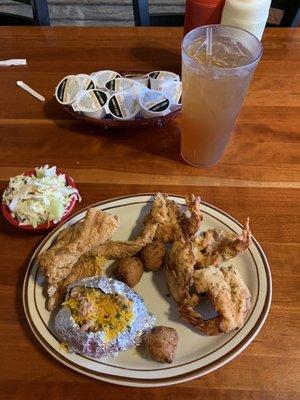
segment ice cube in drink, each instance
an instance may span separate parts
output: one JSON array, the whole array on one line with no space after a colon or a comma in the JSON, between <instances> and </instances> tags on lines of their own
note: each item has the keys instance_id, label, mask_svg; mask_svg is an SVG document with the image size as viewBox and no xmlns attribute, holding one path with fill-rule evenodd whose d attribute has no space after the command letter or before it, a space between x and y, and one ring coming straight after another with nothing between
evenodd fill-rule
<instances>
[{"instance_id":1,"label":"ice cube in drink","mask_svg":"<svg viewBox=\"0 0 300 400\"><path fill-rule=\"evenodd\" d=\"M207 40L205 27L198 28L186 35L183 42L182 51L182 80L183 86L182 101L183 105L182 114L182 133L181 138L182 156L188 162L197 166L209 166L217 163L222 155L239 112L261 52L257 52L253 46L248 45L249 39L259 41L248 32L234 28L217 25L213 27L212 55L207 55ZM241 38L236 34L236 30L242 32ZM187 40L189 35L191 35L191 40Z\"/></svg>"}]
</instances>

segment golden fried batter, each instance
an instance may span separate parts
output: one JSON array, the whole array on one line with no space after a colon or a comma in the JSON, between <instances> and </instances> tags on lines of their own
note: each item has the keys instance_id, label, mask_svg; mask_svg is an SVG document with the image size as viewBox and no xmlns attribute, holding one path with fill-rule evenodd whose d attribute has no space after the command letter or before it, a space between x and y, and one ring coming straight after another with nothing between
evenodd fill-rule
<instances>
[{"instance_id":1,"label":"golden fried batter","mask_svg":"<svg viewBox=\"0 0 300 400\"><path fill-rule=\"evenodd\" d=\"M251 240L251 234L249 226L249 219L247 219L245 228L240 236L219 230L211 230L204 232L203 236L198 236L191 240L186 236L173 242L172 246L167 256L166 265L166 278L171 293L177 303L180 316L208 335L219 334L242 326L246 314L250 305L250 294L238 273L231 267L215 268L222 262L229 260L247 249ZM206 321L194 310L200 300L199 295L203 292L208 292L216 309L222 315L212 320ZM237 296L229 290L233 287Z\"/></svg>"},{"instance_id":2,"label":"golden fried batter","mask_svg":"<svg viewBox=\"0 0 300 400\"><path fill-rule=\"evenodd\" d=\"M166 276L168 285L171 293L173 297L177 303L182 303L191 296L189 293L192 282L193 273L196 260L193 250L193 244L189 241L175 241L168 254L166 265Z\"/></svg>"},{"instance_id":3,"label":"golden fried batter","mask_svg":"<svg viewBox=\"0 0 300 400\"><path fill-rule=\"evenodd\" d=\"M67 232L48 249L39 256L39 263L48 281L48 292L50 295L54 293L60 282L68 276L73 266L77 261L81 255L91 250L98 245L109 240L119 224L118 218L94 208L90 208L87 212L84 221L80 224L73 227Z\"/></svg>"},{"instance_id":4,"label":"golden fried batter","mask_svg":"<svg viewBox=\"0 0 300 400\"><path fill-rule=\"evenodd\" d=\"M135 240L123 241L109 241L95 248L92 253L101 257L111 260L116 260L125 258L133 256L139 252L144 246L152 242L156 232L158 226L158 222L150 218L147 222L142 231Z\"/></svg>"},{"instance_id":5,"label":"golden fried batter","mask_svg":"<svg viewBox=\"0 0 300 400\"><path fill-rule=\"evenodd\" d=\"M240 236L223 230L211 229L205 232L204 233L203 237L197 237L195 240L196 250L195 248L198 266L204 267L212 265L218 265L233 258L239 254L241 254L249 247L251 240L251 233L249 225L249 218L247 218L244 228Z\"/></svg>"},{"instance_id":6,"label":"golden fried batter","mask_svg":"<svg viewBox=\"0 0 300 400\"><path fill-rule=\"evenodd\" d=\"M246 316L251 304L250 301L251 296L248 289L237 270L232 266L218 268L212 267L196 270L193 275L193 279L194 287L197 293L207 293L209 296L216 310L220 315L207 321L203 320L200 315L195 312L192 307L184 304L179 307L180 316L189 322L205 334L214 335L223 332L227 332L242 327Z\"/></svg>"},{"instance_id":7,"label":"golden fried batter","mask_svg":"<svg viewBox=\"0 0 300 400\"><path fill-rule=\"evenodd\" d=\"M80 279L84 277L89 277L101 275L103 267L106 261L105 259L93 255L89 253L84 253L78 260L74 265L71 270L69 274L60 284L58 288L53 295L48 298L47 309L50 311L60 304L63 300L66 294L68 286Z\"/></svg>"},{"instance_id":8,"label":"golden fried batter","mask_svg":"<svg viewBox=\"0 0 300 400\"><path fill-rule=\"evenodd\" d=\"M158 226L158 222L154 218L150 218L140 235L134 240L128 241L108 241L117 227L118 223L117 219L109 214L95 209L89 209L83 222L80 222L71 227L67 228L59 233L56 241L47 251L40 255L39 259L40 265L47 278L48 284L48 298L47 307L50 310L60 303L64 296L67 286L84 277L97 275L99 269L106 260L110 259L115 260L133 256L137 253L146 245L152 242ZM162 217L159 221L163 221Z\"/></svg>"},{"instance_id":9,"label":"golden fried batter","mask_svg":"<svg viewBox=\"0 0 300 400\"><path fill-rule=\"evenodd\" d=\"M191 238L195 236L200 227L202 217L200 213L200 198L193 195L186 196L186 203L191 216L187 217L178 204L171 200L169 200L167 195L165 194L158 193L155 198L150 214L147 215L144 222L147 223L148 219L152 217L159 222L159 225L156 233L155 238L166 243L170 243L179 238L186 237Z\"/></svg>"}]
</instances>

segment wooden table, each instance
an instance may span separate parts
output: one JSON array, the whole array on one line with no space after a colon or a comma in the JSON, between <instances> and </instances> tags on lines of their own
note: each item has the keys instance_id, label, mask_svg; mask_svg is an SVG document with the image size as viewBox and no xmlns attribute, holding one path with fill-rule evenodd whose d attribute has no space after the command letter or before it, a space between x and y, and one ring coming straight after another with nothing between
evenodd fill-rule
<instances>
[{"instance_id":1,"label":"wooden table","mask_svg":"<svg viewBox=\"0 0 300 400\"><path fill-rule=\"evenodd\" d=\"M149 389L123 388L93 380L64 367L48 355L37 342L29 328L22 310L21 286L29 256L43 235L29 235L15 230L0 216L0 399L7 399L112 399L227 399L299 399L299 350L300 346L299 323L299 172L299 123L300 29L267 29L264 38L264 54L256 72L232 138L220 163L211 169L198 169L187 165L180 159L180 119L164 128L150 131L107 133L72 119L53 100L54 87L61 78L70 73L90 72L102 69L129 70L171 70L180 73L180 52L181 28L15 28L1 27L0 32L0 59L27 58L28 66L4 68L0 70L0 185L2 192L10 177L39 165L49 164L59 166L76 180L83 200L78 209L100 200L116 196L142 192L199 193L205 201L212 203L241 221L250 214L253 232L268 256L273 276L274 293L271 311L267 321L261 332L247 350L226 366L200 379L169 387ZM23 80L46 97L47 103L43 104L16 87L16 80Z\"/></svg>"}]
</instances>

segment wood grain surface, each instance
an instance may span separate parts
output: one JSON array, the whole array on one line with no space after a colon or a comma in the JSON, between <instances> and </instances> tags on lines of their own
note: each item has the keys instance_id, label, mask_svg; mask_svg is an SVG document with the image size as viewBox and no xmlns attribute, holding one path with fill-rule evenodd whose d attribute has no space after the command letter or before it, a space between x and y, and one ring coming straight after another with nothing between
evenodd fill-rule
<instances>
[{"instance_id":1,"label":"wood grain surface","mask_svg":"<svg viewBox=\"0 0 300 400\"><path fill-rule=\"evenodd\" d=\"M27 58L28 67L0 68L0 188L2 194L9 177L47 163L57 165L75 179L83 199L77 210L99 200L127 194L162 191L179 194L193 192L240 220L250 214L253 232L265 251L270 263L273 279L273 300L270 314L263 329L248 349L227 365L203 378L170 387L147 389L126 388L99 382L80 375L58 363L43 350L31 333L23 312L21 298L21 287L28 259L43 236L25 234L14 229L0 216L0 399L134 399L196 399L207 400L300 399L300 339L299 218L300 208L299 127L300 29L267 29L263 40L264 54L256 72L233 135L221 162L213 168L199 169L187 165L180 159L180 119L161 129L131 132L125 131L106 133L71 118L53 99L54 88L60 79L68 74L108 69L135 71L165 69L180 73L180 43L183 31L177 28L16 28L0 27L0 59ZM17 88L16 80L22 80L46 97L45 105Z\"/></svg>"}]
</instances>

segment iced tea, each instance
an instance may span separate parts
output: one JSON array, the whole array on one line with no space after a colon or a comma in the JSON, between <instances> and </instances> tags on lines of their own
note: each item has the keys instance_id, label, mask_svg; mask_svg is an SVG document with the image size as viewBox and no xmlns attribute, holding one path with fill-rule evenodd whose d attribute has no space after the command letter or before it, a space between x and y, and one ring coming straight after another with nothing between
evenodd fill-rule
<instances>
[{"instance_id":1,"label":"iced tea","mask_svg":"<svg viewBox=\"0 0 300 400\"><path fill-rule=\"evenodd\" d=\"M261 44L252 34L237 28L214 25L212 29L212 54L207 56L207 27L198 28L188 33L183 40L182 49L182 81L183 85L182 102L183 106L182 113L182 123L181 146L182 156L187 162L197 166L209 166L217 163L222 155L231 133L256 66L260 58L262 50Z\"/></svg>"}]
</instances>

